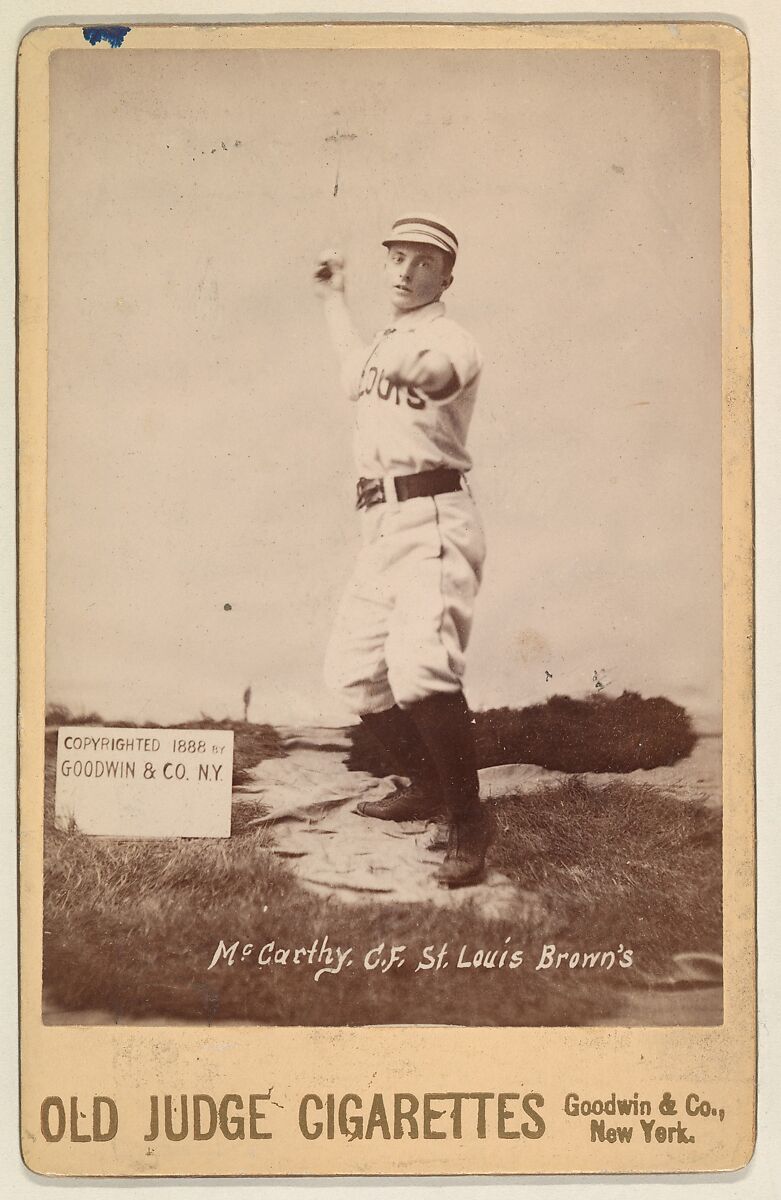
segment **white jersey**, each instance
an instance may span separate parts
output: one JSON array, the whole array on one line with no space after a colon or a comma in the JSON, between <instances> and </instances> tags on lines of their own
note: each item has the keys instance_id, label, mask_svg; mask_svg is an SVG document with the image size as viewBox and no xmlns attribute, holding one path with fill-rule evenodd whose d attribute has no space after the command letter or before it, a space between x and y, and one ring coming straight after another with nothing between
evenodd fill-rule
<instances>
[{"instance_id":1,"label":"white jersey","mask_svg":"<svg viewBox=\"0 0 781 1200\"><path fill-rule=\"evenodd\" d=\"M346 365L343 380L350 399L356 402L354 450L358 475L370 478L386 475L415 473L443 466L467 472L472 464L465 445L475 401L482 360L474 340L460 325L446 317L444 303L435 302L419 309L398 315L389 327L378 334L370 346L351 356ZM401 338L408 339L411 349L441 351L452 364L458 382L446 397L433 398L417 388L391 384L386 377L383 364L388 362L387 350Z\"/></svg>"}]
</instances>

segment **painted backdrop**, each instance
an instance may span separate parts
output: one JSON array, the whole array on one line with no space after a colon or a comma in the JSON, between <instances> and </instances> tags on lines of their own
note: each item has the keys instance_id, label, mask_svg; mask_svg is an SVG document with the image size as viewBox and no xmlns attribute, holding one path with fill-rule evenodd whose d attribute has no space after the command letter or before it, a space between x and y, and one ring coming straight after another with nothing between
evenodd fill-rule
<instances>
[{"instance_id":1,"label":"painted backdrop","mask_svg":"<svg viewBox=\"0 0 781 1200\"><path fill-rule=\"evenodd\" d=\"M712 53L527 51L316 51L146 52L103 48L56 54L52 72L47 680L48 700L115 719L170 721L241 714L244 689L252 686L252 717L273 721L345 719L321 683L321 660L330 622L355 551L359 521L351 506L350 420L310 279L313 260L325 245L341 246L348 259L350 297L367 336L385 322L380 240L393 217L411 205L440 212L458 231L463 248L446 304L482 345L485 366L470 442L490 553L468 663L467 692L473 706L528 703L556 692L582 696L598 686L668 695L714 725L720 710L720 373L718 60Z\"/></svg>"}]
</instances>

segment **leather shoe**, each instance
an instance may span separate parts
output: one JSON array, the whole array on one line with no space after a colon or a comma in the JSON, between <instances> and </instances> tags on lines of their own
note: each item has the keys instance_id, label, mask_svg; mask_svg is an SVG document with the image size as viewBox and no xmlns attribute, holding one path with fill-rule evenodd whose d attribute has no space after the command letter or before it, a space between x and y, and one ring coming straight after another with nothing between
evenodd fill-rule
<instances>
[{"instance_id":1,"label":"leather shoe","mask_svg":"<svg viewBox=\"0 0 781 1200\"><path fill-rule=\"evenodd\" d=\"M432 819L437 816L438 808L429 796L413 786L393 793L383 799L359 801L355 811L363 816L392 821L403 821L421 819Z\"/></svg>"},{"instance_id":2,"label":"leather shoe","mask_svg":"<svg viewBox=\"0 0 781 1200\"><path fill-rule=\"evenodd\" d=\"M451 824L445 860L435 873L435 878L440 885L452 888L475 884L483 878L485 870L485 857L491 839L489 821L482 809L477 808L455 818Z\"/></svg>"}]
</instances>

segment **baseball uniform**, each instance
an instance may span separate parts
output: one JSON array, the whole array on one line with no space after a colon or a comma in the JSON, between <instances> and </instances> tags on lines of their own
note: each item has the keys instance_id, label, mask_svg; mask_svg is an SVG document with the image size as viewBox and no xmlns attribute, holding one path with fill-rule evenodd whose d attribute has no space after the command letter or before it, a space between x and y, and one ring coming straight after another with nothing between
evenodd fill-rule
<instances>
[{"instance_id":1,"label":"baseball uniform","mask_svg":"<svg viewBox=\"0 0 781 1200\"><path fill-rule=\"evenodd\" d=\"M463 328L447 317L443 302L437 301L399 315L364 349L348 358L343 371L344 388L355 407L354 453L358 475L381 487L385 502L373 504L360 513L362 546L354 572L340 605L325 659L325 680L356 714L378 713L395 704L405 707L438 693L460 693L475 598L480 585L485 546L479 515L464 477L458 490L400 500L396 494L395 478L445 468L465 476L472 464L465 446L482 364L475 342ZM447 394L433 397L420 389L388 381L390 365L404 349L442 352L453 366L454 378Z\"/></svg>"}]
</instances>

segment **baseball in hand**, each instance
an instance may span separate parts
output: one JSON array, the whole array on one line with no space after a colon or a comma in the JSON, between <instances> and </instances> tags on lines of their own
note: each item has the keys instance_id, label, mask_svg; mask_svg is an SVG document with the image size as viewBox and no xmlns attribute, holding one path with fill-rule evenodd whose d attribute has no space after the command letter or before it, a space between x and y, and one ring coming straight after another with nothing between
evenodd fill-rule
<instances>
[{"instance_id":1,"label":"baseball in hand","mask_svg":"<svg viewBox=\"0 0 781 1200\"><path fill-rule=\"evenodd\" d=\"M344 291L344 272L345 260L338 250L326 249L318 257L315 273L315 282L326 286L319 289L324 293L331 291Z\"/></svg>"}]
</instances>

